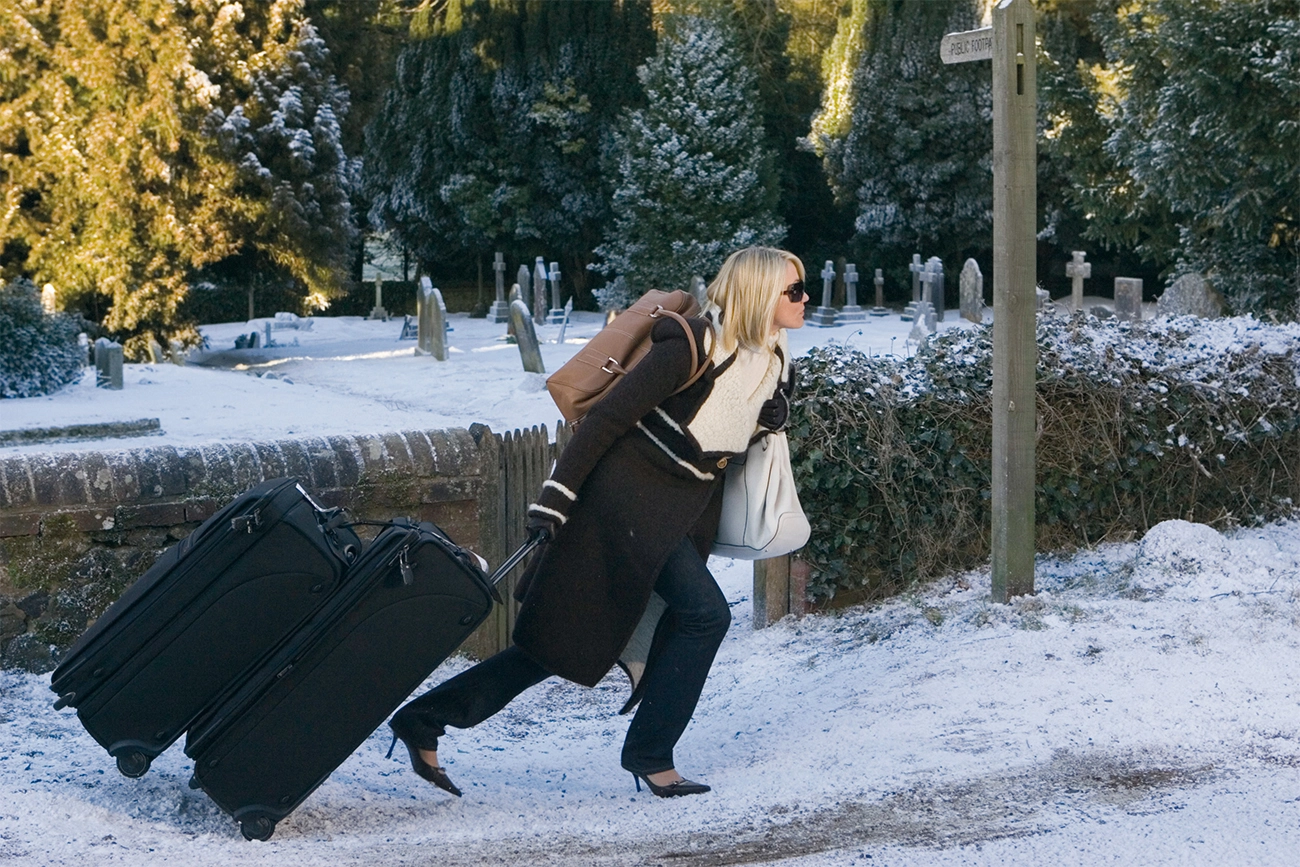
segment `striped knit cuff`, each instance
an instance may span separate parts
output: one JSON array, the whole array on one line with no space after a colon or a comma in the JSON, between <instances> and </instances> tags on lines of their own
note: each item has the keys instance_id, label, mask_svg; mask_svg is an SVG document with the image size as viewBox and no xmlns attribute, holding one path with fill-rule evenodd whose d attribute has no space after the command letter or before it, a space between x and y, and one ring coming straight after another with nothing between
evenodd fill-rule
<instances>
[{"instance_id":1,"label":"striped knit cuff","mask_svg":"<svg viewBox=\"0 0 1300 867\"><path fill-rule=\"evenodd\" d=\"M567 521L568 511L572 504L576 499L576 495L572 490L561 483L549 478L544 482L536 502L529 505L528 510L528 516L543 516L556 520L561 526Z\"/></svg>"}]
</instances>

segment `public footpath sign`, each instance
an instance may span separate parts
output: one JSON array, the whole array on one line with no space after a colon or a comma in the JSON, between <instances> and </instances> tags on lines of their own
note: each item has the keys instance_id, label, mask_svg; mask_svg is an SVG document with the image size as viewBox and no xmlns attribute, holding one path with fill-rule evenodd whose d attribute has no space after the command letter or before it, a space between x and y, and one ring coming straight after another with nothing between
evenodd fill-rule
<instances>
[{"instance_id":1,"label":"public footpath sign","mask_svg":"<svg viewBox=\"0 0 1300 867\"><path fill-rule=\"evenodd\" d=\"M999 0L993 10L991 28L944 35L939 50L944 64L992 59L993 133L993 288L994 292L992 450L991 504L992 508L991 562L993 602L1006 602L1009 597L1034 593L1036 362L1036 95L1035 14L1030 0Z\"/></svg>"},{"instance_id":2,"label":"public footpath sign","mask_svg":"<svg viewBox=\"0 0 1300 867\"><path fill-rule=\"evenodd\" d=\"M946 34L941 41L940 56L943 64L949 64L992 59L994 47L993 28L987 27L976 30Z\"/></svg>"}]
</instances>

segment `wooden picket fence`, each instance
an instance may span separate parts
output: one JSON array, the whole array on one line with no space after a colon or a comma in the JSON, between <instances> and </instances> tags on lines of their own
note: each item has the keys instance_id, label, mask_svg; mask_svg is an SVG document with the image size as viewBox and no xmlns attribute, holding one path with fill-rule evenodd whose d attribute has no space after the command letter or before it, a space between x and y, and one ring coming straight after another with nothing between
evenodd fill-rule
<instances>
[{"instance_id":1,"label":"wooden picket fence","mask_svg":"<svg viewBox=\"0 0 1300 867\"><path fill-rule=\"evenodd\" d=\"M502 556L512 553L525 542L526 508L540 490L555 460L572 436L572 427L559 421L553 444L546 425L495 434L499 446L500 500L498 508L500 541ZM753 583L753 627L764 628L787 615L804 616L808 610L805 598L807 564L789 556L754 562ZM521 565L498 587L505 604L497 607L466 648L475 655L484 658L509 646L518 609L513 593L523 569Z\"/></svg>"}]
</instances>

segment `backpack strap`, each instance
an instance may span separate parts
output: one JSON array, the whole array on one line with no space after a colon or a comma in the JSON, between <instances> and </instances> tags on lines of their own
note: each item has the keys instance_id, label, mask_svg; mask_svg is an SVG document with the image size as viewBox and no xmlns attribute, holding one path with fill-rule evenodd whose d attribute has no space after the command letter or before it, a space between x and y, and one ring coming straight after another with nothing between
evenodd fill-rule
<instances>
[{"instance_id":1,"label":"backpack strap","mask_svg":"<svg viewBox=\"0 0 1300 867\"><path fill-rule=\"evenodd\" d=\"M708 358L700 360L694 333L686 319L676 312L658 306L650 315L651 318L658 318L661 314L669 317L677 322L686 333L691 354L691 368L693 372L686 382L671 394L677 394L685 390L695 383L703 374L708 364ZM711 323L708 330L712 331Z\"/></svg>"}]
</instances>

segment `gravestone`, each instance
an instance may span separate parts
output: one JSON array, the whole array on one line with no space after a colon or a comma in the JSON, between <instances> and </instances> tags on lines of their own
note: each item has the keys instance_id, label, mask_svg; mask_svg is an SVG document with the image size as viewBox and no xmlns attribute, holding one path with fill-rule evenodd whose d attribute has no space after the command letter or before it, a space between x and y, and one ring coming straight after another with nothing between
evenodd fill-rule
<instances>
[{"instance_id":1,"label":"gravestone","mask_svg":"<svg viewBox=\"0 0 1300 867\"><path fill-rule=\"evenodd\" d=\"M857 286L859 279L855 264L850 263L845 265L844 279L846 290L846 305L836 315L836 324L850 324L866 321L866 312L858 305L857 296Z\"/></svg>"},{"instance_id":2,"label":"gravestone","mask_svg":"<svg viewBox=\"0 0 1300 867\"><path fill-rule=\"evenodd\" d=\"M187 352L183 343L177 339L171 339L169 342L168 359L175 365L185 367Z\"/></svg>"},{"instance_id":3,"label":"gravestone","mask_svg":"<svg viewBox=\"0 0 1300 867\"><path fill-rule=\"evenodd\" d=\"M1035 287L1036 310L1040 312L1051 308L1052 304L1049 291L1040 287Z\"/></svg>"},{"instance_id":4,"label":"gravestone","mask_svg":"<svg viewBox=\"0 0 1300 867\"><path fill-rule=\"evenodd\" d=\"M268 348L281 345L273 339L272 332L272 325L270 322L266 322L264 326L264 334L263 347Z\"/></svg>"},{"instance_id":5,"label":"gravestone","mask_svg":"<svg viewBox=\"0 0 1300 867\"><path fill-rule=\"evenodd\" d=\"M1072 261L1066 264L1066 275L1072 279L1072 311L1077 312L1082 311L1083 281L1091 276L1092 264L1084 261L1086 253L1082 251L1072 251Z\"/></svg>"},{"instance_id":6,"label":"gravestone","mask_svg":"<svg viewBox=\"0 0 1300 867\"><path fill-rule=\"evenodd\" d=\"M440 290L432 285L427 276L420 279L420 293L417 298L420 333L417 349L439 361L446 361L448 357L446 335L446 308Z\"/></svg>"},{"instance_id":7,"label":"gravestone","mask_svg":"<svg viewBox=\"0 0 1300 867\"><path fill-rule=\"evenodd\" d=\"M118 390L123 389L123 349L121 345L101 337L95 341L96 387Z\"/></svg>"},{"instance_id":8,"label":"gravestone","mask_svg":"<svg viewBox=\"0 0 1300 867\"><path fill-rule=\"evenodd\" d=\"M56 288L51 284L47 283L43 288L41 294L41 304L43 312L47 315L51 315L57 312Z\"/></svg>"},{"instance_id":9,"label":"gravestone","mask_svg":"<svg viewBox=\"0 0 1300 867\"><path fill-rule=\"evenodd\" d=\"M521 291L520 284L516 282L512 286L508 295L507 305L513 304L516 300L522 303L523 295ZM512 344L516 342L513 316L507 319L506 342ZM521 266L519 276L526 276L526 269ZM506 311L509 312L509 305Z\"/></svg>"},{"instance_id":10,"label":"gravestone","mask_svg":"<svg viewBox=\"0 0 1300 867\"><path fill-rule=\"evenodd\" d=\"M418 312L416 316L404 315L404 319L401 331L399 335L399 341L408 340L417 340L417 354L422 354L418 342L419 333L418 322ZM417 310L419 309L420 299L417 291Z\"/></svg>"},{"instance_id":11,"label":"gravestone","mask_svg":"<svg viewBox=\"0 0 1300 867\"><path fill-rule=\"evenodd\" d=\"M383 306L382 297L383 280L380 276L376 275L375 280L375 305L368 318L372 320L381 320L386 321L389 315Z\"/></svg>"},{"instance_id":12,"label":"gravestone","mask_svg":"<svg viewBox=\"0 0 1300 867\"><path fill-rule=\"evenodd\" d=\"M525 371L533 373L545 373L544 365L542 359L533 321L527 306L521 300L516 300L511 303L511 319L515 329L516 339Z\"/></svg>"},{"instance_id":13,"label":"gravestone","mask_svg":"<svg viewBox=\"0 0 1300 867\"><path fill-rule=\"evenodd\" d=\"M536 256L533 274L533 317L535 324L541 325L546 321L547 307L547 293L546 289L547 277L547 271L542 256Z\"/></svg>"},{"instance_id":14,"label":"gravestone","mask_svg":"<svg viewBox=\"0 0 1300 867\"><path fill-rule=\"evenodd\" d=\"M807 320L807 323L816 327L830 327L835 325L835 311L831 305L831 300L835 275L834 263L830 260L826 260L824 268L820 273L823 281L821 304L815 309Z\"/></svg>"},{"instance_id":15,"label":"gravestone","mask_svg":"<svg viewBox=\"0 0 1300 867\"><path fill-rule=\"evenodd\" d=\"M505 297L504 278L506 266L503 254L497 251L494 257L493 265L495 282L495 299L488 312L487 317L492 323L497 324L509 321L509 304Z\"/></svg>"},{"instance_id":16,"label":"gravestone","mask_svg":"<svg viewBox=\"0 0 1300 867\"><path fill-rule=\"evenodd\" d=\"M977 324L983 321L984 296L983 291L983 276L977 262L972 258L968 258L964 264L959 278L960 294L960 313L961 317Z\"/></svg>"},{"instance_id":17,"label":"gravestone","mask_svg":"<svg viewBox=\"0 0 1300 867\"><path fill-rule=\"evenodd\" d=\"M571 296L566 302L563 312L563 318L558 336L556 342L561 345L564 345L567 328L573 307L573 299Z\"/></svg>"},{"instance_id":18,"label":"gravestone","mask_svg":"<svg viewBox=\"0 0 1300 867\"><path fill-rule=\"evenodd\" d=\"M884 281L882 269L878 268L875 271L874 281L875 293L875 305L870 312L870 315L876 317L888 315L888 311L883 304L883 291Z\"/></svg>"},{"instance_id":19,"label":"gravestone","mask_svg":"<svg viewBox=\"0 0 1300 867\"><path fill-rule=\"evenodd\" d=\"M162 363L166 361L166 355L160 343L151 336L147 343L147 348L149 355L150 362L156 364ZM268 322L267 327L267 332L269 336L270 326Z\"/></svg>"},{"instance_id":20,"label":"gravestone","mask_svg":"<svg viewBox=\"0 0 1300 867\"><path fill-rule=\"evenodd\" d=\"M81 351L82 367L90 366L94 366L92 345L86 332L80 332L78 335L78 343Z\"/></svg>"},{"instance_id":21,"label":"gravestone","mask_svg":"<svg viewBox=\"0 0 1300 867\"><path fill-rule=\"evenodd\" d=\"M551 307L547 315L547 324L560 324L564 318L564 311L560 303L561 291L560 278L561 274L558 262L551 262L548 274L551 290Z\"/></svg>"},{"instance_id":22,"label":"gravestone","mask_svg":"<svg viewBox=\"0 0 1300 867\"><path fill-rule=\"evenodd\" d=\"M932 257L926 261L926 272L922 274L921 279L924 287L927 280L926 274L928 274L929 297L926 298L923 288L923 300L928 300L934 308L938 321L943 321L945 312L945 294L946 294L943 264L939 257Z\"/></svg>"},{"instance_id":23,"label":"gravestone","mask_svg":"<svg viewBox=\"0 0 1300 867\"><path fill-rule=\"evenodd\" d=\"M1194 273L1189 273L1181 276L1174 281L1157 300L1157 316L1173 316L1188 315L1204 318L1219 318L1223 312L1223 299L1204 276Z\"/></svg>"},{"instance_id":24,"label":"gravestone","mask_svg":"<svg viewBox=\"0 0 1300 867\"><path fill-rule=\"evenodd\" d=\"M921 260L920 254L913 254L911 263L908 267L912 275L912 303L922 301L921 286L921 275L925 270L925 266Z\"/></svg>"},{"instance_id":25,"label":"gravestone","mask_svg":"<svg viewBox=\"0 0 1300 867\"><path fill-rule=\"evenodd\" d=\"M690 288L690 292L700 306L701 310L705 309L708 303L707 292L707 287L702 277L698 275L692 277Z\"/></svg>"},{"instance_id":26,"label":"gravestone","mask_svg":"<svg viewBox=\"0 0 1300 867\"><path fill-rule=\"evenodd\" d=\"M1139 278L1116 277L1114 281L1114 311L1117 319L1136 322L1142 320L1142 310L1141 306L1143 291L1143 280Z\"/></svg>"},{"instance_id":27,"label":"gravestone","mask_svg":"<svg viewBox=\"0 0 1300 867\"><path fill-rule=\"evenodd\" d=\"M518 290L520 299L524 300L525 304L530 304L532 299L531 286L531 273L527 265L521 264L518 270L515 288ZM515 300L512 298L507 301Z\"/></svg>"},{"instance_id":28,"label":"gravestone","mask_svg":"<svg viewBox=\"0 0 1300 867\"><path fill-rule=\"evenodd\" d=\"M937 330L937 314L930 302L923 300L916 303L913 326L909 334L908 339L919 344L924 343L927 338Z\"/></svg>"}]
</instances>

